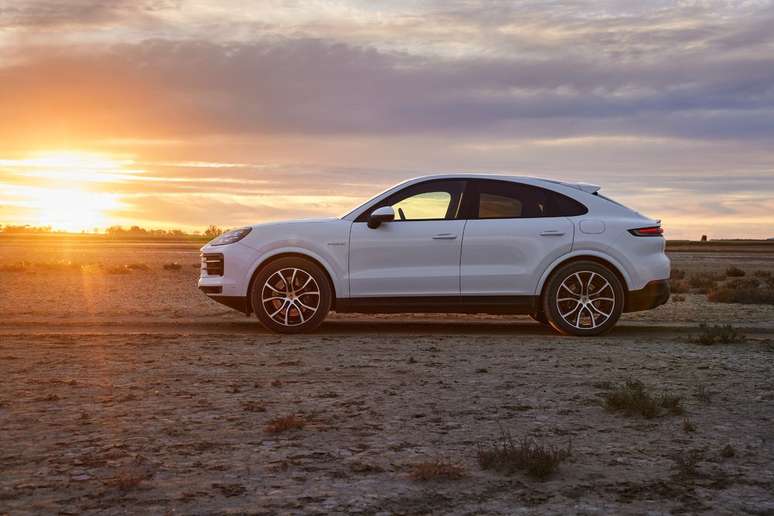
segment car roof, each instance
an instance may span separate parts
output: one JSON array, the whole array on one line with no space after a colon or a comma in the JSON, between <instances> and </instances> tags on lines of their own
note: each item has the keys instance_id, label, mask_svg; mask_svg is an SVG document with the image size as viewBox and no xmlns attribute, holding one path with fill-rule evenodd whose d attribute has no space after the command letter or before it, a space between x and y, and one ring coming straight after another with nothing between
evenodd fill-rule
<instances>
[{"instance_id":1,"label":"car roof","mask_svg":"<svg viewBox=\"0 0 774 516\"><path fill-rule=\"evenodd\" d=\"M400 184L405 185L437 179L485 179L500 180L531 183L545 183L570 187L589 193L596 193L601 187L595 184L580 182L562 181L558 180L527 176L520 176L484 173L447 173L422 176L410 179Z\"/></svg>"}]
</instances>

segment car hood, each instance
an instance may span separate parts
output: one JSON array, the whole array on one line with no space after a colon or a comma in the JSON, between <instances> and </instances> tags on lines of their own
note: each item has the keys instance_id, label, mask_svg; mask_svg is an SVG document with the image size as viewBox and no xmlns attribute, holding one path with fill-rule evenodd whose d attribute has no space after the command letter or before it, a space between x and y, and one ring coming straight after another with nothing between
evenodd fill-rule
<instances>
[{"instance_id":1,"label":"car hood","mask_svg":"<svg viewBox=\"0 0 774 516\"><path fill-rule=\"evenodd\" d=\"M274 221L261 223L250 225L254 229L259 230L281 226L290 225L307 224L311 225L316 224L336 222L341 219L334 217L329 217L327 218L318 218L298 219Z\"/></svg>"}]
</instances>

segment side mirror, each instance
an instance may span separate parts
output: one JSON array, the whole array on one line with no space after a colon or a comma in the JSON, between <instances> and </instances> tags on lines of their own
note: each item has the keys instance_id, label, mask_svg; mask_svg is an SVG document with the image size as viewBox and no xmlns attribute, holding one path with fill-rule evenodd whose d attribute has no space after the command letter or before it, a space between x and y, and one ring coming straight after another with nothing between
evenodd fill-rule
<instances>
[{"instance_id":1,"label":"side mirror","mask_svg":"<svg viewBox=\"0 0 774 516\"><path fill-rule=\"evenodd\" d=\"M395 214L394 209L390 206L383 206L373 211L370 215L367 223L369 228L374 229L378 228L383 222L387 222L395 220Z\"/></svg>"}]
</instances>

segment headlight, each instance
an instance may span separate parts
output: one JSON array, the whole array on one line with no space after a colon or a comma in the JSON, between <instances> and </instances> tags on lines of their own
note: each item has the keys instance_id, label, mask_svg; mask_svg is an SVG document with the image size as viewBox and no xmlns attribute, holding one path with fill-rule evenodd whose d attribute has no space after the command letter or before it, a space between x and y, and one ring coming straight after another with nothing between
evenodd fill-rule
<instances>
[{"instance_id":1,"label":"headlight","mask_svg":"<svg viewBox=\"0 0 774 516\"><path fill-rule=\"evenodd\" d=\"M214 246L218 246L231 244L239 241L249 234L252 228L246 227L229 231L221 235L210 242L209 245Z\"/></svg>"}]
</instances>

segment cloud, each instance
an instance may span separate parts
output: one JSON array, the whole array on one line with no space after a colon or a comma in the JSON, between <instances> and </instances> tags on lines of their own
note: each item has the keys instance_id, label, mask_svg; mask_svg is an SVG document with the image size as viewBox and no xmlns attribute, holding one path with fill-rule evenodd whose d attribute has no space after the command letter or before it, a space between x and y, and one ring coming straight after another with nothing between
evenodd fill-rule
<instances>
[{"instance_id":1,"label":"cloud","mask_svg":"<svg viewBox=\"0 0 774 516\"><path fill-rule=\"evenodd\" d=\"M90 26L103 25L120 21L124 21L129 17L139 15L145 15L176 6L178 3L171 0L68 0L64 2L51 0L26 0L0 8L0 27L9 28L36 28L49 29L59 27Z\"/></svg>"},{"instance_id":2,"label":"cloud","mask_svg":"<svg viewBox=\"0 0 774 516\"><path fill-rule=\"evenodd\" d=\"M536 60L421 57L316 39L272 39L257 42L226 44L192 41L155 40L133 45L116 45L105 51L69 49L38 54L28 62L0 70L4 96L14 99L0 108L7 127L48 123L82 132L101 132L109 128L115 137L143 137L168 134L341 134L466 133L504 135L640 134L696 138L771 138L774 134L774 59L772 55L691 59L671 58L657 63L617 62L556 58Z\"/></svg>"}]
</instances>

